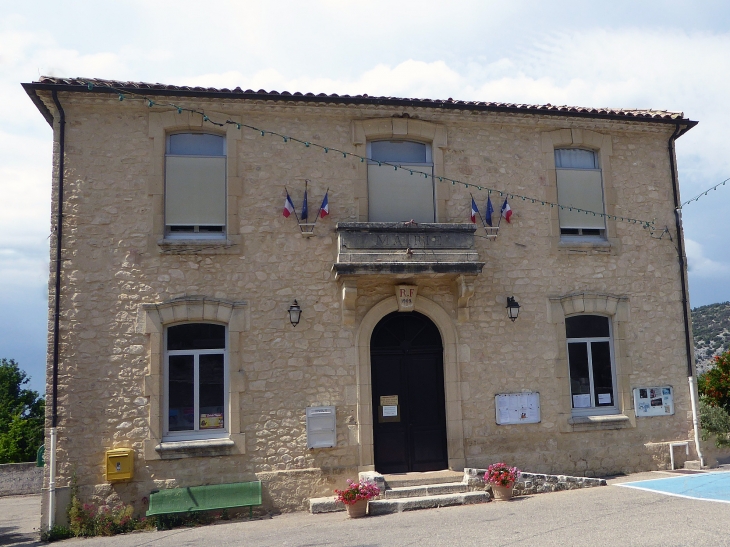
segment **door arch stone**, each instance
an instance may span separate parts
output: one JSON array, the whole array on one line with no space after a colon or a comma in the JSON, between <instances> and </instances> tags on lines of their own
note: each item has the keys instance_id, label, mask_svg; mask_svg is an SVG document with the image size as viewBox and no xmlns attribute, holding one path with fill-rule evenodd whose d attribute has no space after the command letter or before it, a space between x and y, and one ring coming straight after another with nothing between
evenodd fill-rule
<instances>
[{"instance_id":1,"label":"door arch stone","mask_svg":"<svg viewBox=\"0 0 730 547\"><path fill-rule=\"evenodd\" d=\"M431 300L419 295L415 302L415 311L419 312L431 319L440 331L444 350L443 361L448 461L449 469L459 471L464 470L465 462L464 433L462 415L460 374L457 349L458 339L454 323L448 313L440 306ZM355 343L357 350L357 387L358 395L357 412L359 432L359 470L364 471L374 470L373 424L370 343L373 330L383 317L398 310L396 296L391 296L374 305L364 316L357 331Z\"/></svg>"}]
</instances>

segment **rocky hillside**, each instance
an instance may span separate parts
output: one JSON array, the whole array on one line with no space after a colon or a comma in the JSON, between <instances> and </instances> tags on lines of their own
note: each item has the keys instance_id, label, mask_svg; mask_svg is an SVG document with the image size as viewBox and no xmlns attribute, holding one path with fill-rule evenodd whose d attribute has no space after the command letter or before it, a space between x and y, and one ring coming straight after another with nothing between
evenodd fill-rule
<instances>
[{"instance_id":1,"label":"rocky hillside","mask_svg":"<svg viewBox=\"0 0 730 547\"><path fill-rule=\"evenodd\" d=\"M726 302L697 307L691 310L695 352L697 368L697 374L704 372L712 363L715 356L730 349L730 302Z\"/></svg>"}]
</instances>

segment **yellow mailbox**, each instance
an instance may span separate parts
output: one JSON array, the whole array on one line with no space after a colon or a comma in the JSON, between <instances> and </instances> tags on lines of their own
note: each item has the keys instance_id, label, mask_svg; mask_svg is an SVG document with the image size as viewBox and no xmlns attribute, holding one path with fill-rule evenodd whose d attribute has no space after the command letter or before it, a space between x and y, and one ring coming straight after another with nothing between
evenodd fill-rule
<instances>
[{"instance_id":1,"label":"yellow mailbox","mask_svg":"<svg viewBox=\"0 0 730 547\"><path fill-rule=\"evenodd\" d=\"M106 451L106 477L107 481L112 482L129 480L133 478L134 464L133 450L128 448L119 448Z\"/></svg>"}]
</instances>

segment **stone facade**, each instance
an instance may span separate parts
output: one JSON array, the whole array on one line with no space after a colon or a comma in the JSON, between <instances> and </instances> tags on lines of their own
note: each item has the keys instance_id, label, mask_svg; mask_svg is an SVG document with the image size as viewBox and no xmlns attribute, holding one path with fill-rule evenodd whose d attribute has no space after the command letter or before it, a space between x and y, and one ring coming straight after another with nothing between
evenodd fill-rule
<instances>
[{"instance_id":1,"label":"stone facade","mask_svg":"<svg viewBox=\"0 0 730 547\"><path fill-rule=\"evenodd\" d=\"M498 237L487 239L479 226L460 269L434 268L427 244L405 250L389 248L379 262L432 264L418 268L332 269L342 252L336 225L367 221L367 163L230 124L223 128L207 124L200 115L81 88L59 88L58 98L65 111L65 195L59 384L58 485L67 487L75 473L82 496L102 503L120 499L142 511L150 490L262 479L266 508L280 511L305 510L308 498L331 494L334 487L374 466L369 337L381 317L398 309L393 287L404 284L417 286L415 309L437 324L443 340L449 466L456 471L503 461L534 473L590 476L668 467L668 443L692 438L691 408L686 376L682 292L676 249L668 239L655 239L639 224L608 220L606 240L600 244L561 242L557 209L541 203L557 201L553 149L560 146L584 146L600 154L608 214L656 221L656 227L674 226L671 168L667 145L676 125L648 119L541 114L536 111L463 110L404 104L297 101L294 97L250 100L227 96L154 97L205 112L211 120L231 120L365 156L365 141L374 138L409 138L433 144L437 223L468 223L472 192L483 209L487 191L438 180L439 175L535 198L536 202L512 198L512 223L502 222ZM186 445L163 440L164 329L183 321L211 321L226 325L229 333L229 437ZM220 242L165 240L163 215L165 134L181 130L204 130L227 136L227 240ZM572 417L564 317L585 311L608 316L613 324L618 413L601 417ZM495 423L495 393L540 392L541 422L500 426ZM334 448L306 449L305 408L318 405L336 406L337 442ZM631 389L647 385L673 385L675 415L650 418L635 417ZM298 207L308 178L310 216L329 187L329 217L318 220L312 237L304 237L294 219L281 216L286 186ZM109 485L105 479L105 450L122 447L135 449L134 480ZM57 206L59 120L48 88L37 88L37 98L54 117L54 211ZM510 322L504 309L508 295L522 304L518 320ZM293 328L286 311L295 298L302 307L301 323Z\"/></svg>"}]
</instances>

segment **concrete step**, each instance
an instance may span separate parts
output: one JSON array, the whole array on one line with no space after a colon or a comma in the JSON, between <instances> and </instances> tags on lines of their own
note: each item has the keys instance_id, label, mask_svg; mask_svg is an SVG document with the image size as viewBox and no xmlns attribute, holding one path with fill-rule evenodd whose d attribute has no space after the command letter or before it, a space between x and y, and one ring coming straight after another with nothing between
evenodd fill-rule
<instances>
[{"instance_id":1,"label":"concrete step","mask_svg":"<svg viewBox=\"0 0 730 547\"><path fill-rule=\"evenodd\" d=\"M489 501L490 497L488 492L482 491L426 496L410 497L394 499L382 499L369 501L369 515L381 515L406 511L450 506L483 503Z\"/></svg>"},{"instance_id":2,"label":"concrete step","mask_svg":"<svg viewBox=\"0 0 730 547\"><path fill-rule=\"evenodd\" d=\"M465 493L469 491L468 485L462 482L449 483L413 486L399 487L385 490L381 495L381 498L388 499L394 499L431 496L439 495Z\"/></svg>"},{"instance_id":3,"label":"concrete step","mask_svg":"<svg viewBox=\"0 0 730 547\"><path fill-rule=\"evenodd\" d=\"M684 469L696 470L700 470L702 469L700 460L689 460L684 462Z\"/></svg>"}]
</instances>

